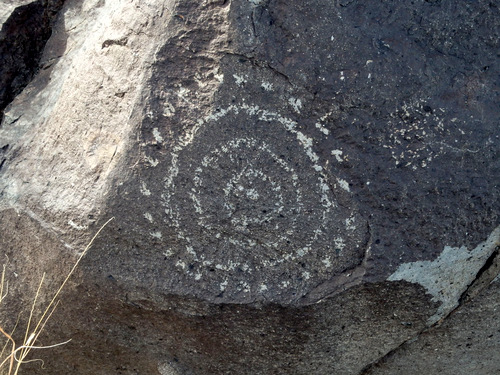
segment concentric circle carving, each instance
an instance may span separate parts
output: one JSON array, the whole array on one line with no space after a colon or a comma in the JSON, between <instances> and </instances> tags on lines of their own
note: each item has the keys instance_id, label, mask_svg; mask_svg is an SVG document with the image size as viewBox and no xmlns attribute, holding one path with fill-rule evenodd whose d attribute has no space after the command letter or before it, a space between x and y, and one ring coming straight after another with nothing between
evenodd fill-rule
<instances>
[{"instance_id":1,"label":"concentric circle carving","mask_svg":"<svg viewBox=\"0 0 500 375\"><path fill-rule=\"evenodd\" d=\"M174 232L166 253L170 262L185 278L184 282L211 286L214 295L235 294L251 299L260 294L283 295L283 302L290 302L297 293L289 293L294 287L305 291L320 281L357 264L361 239L353 225L357 218L353 211L336 203L335 194L347 194L327 179L320 159L312 147L313 140L300 131L298 124L275 113L248 106L232 106L200 121L178 140L173 149L171 165L165 178L165 189L161 197L166 216L164 221Z\"/></svg>"}]
</instances>

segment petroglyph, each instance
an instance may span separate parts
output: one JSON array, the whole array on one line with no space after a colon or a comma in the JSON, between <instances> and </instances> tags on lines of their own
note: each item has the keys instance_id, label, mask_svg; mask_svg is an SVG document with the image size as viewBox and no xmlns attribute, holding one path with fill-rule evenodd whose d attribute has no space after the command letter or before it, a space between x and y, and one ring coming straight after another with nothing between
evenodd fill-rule
<instances>
[{"instance_id":1,"label":"petroglyph","mask_svg":"<svg viewBox=\"0 0 500 375\"><path fill-rule=\"evenodd\" d=\"M467 136L471 136L469 129L467 134L462 128L467 126L465 122L456 118L449 118L444 108L431 108L427 103L425 98L407 103L405 101L398 109L389 115L388 125L391 129L387 142L381 146L389 150L396 166L403 166L415 170L426 167L434 160L450 153L475 153L479 152L493 142L491 139L483 142L481 147L468 148ZM444 135L451 135L454 139L452 143L447 143L440 140Z\"/></svg>"},{"instance_id":2,"label":"petroglyph","mask_svg":"<svg viewBox=\"0 0 500 375\"><path fill-rule=\"evenodd\" d=\"M247 104L240 104L221 109L198 121L174 142L170 159L170 165L164 178L164 190L159 198L165 216L161 220L167 225L161 230L152 232L152 236L166 239L165 266L182 275L183 285L212 280L204 285L219 285L212 292L216 297L227 293L248 301L269 294L285 303L291 302L319 282L356 265L364 252L365 227L353 225L363 222L354 209L338 205L335 196L348 194L348 183L340 178L330 182L324 173L321 159L313 149L313 139L304 132L296 122L271 111ZM151 218L144 216L151 224Z\"/></svg>"}]
</instances>

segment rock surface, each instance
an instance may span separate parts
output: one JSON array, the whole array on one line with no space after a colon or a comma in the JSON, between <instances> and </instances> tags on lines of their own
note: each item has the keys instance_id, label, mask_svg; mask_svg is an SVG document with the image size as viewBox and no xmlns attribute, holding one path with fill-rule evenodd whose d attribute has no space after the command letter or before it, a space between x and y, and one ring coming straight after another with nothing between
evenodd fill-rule
<instances>
[{"instance_id":1,"label":"rock surface","mask_svg":"<svg viewBox=\"0 0 500 375\"><path fill-rule=\"evenodd\" d=\"M48 374L402 374L406 372L491 374L500 360L494 334L485 342L496 316L498 260L500 237L499 201L500 149L499 132L500 13L495 2L422 1L369 3L356 1L238 0L104 2L100 0L37 1L16 2L0 1L2 64L0 68L0 108L4 113L0 129L0 254L14 278L9 293L18 303L0 306L11 324L33 295L43 271L48 271L49 290L62 278L74 258L108 217L116 217L93 245L45 332L44 343L73 338L71 343L43 356ZM477 323L473 331L478 350L457 345L466 341L468 318ZM427 360L434 346L446 354L446 359ZM471 358L463 371L452 358ZM39 365L29 364L24 373L38 373ZM478 365L483 356L492 360Z\"/></svg>"},{"instance_id":2,"label":"rock surface","mask_svg":"<svg viewBox=\"0 0 500 375\"><path fill-rule=\"evenodd\" d=\"M500 364L496 355L500 350L500 319L498 307L498 301L500 297L500 286L498 282L494 282L479 296L447 319L440 327L428 331L422 334L415 340L406 344L399 350L387 357L379 364L364 374L395 374L402 375L426 372L432 374L494 374L500 372Z\"/></svg>"}]
</instances>

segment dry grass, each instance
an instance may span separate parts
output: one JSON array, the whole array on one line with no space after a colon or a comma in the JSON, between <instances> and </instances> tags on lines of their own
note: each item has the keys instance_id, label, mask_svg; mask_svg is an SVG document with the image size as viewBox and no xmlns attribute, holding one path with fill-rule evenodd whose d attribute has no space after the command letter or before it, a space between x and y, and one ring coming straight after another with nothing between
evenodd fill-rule
<instances>
[{"instance_id":1,"label":"dry grass","mask_svg":"<svg viewBox=\"0 0 500 375\"><path fill-rule=\"evenodd\" d=\"M37 346L37 340L44 329L46 324L51 317L59 303L58 297L69 279L74 272L80 262L105 226L115 218L111 218L99 229L80 255L70 271L45 308L40 307L38 302L42 289L45 277L45 272L39 284L31 305L29 317L24 332L24 336L22 344L16 343L12 336L18 325L20 319L10 332L6 331L3 326L2 318L0 315L0 337L3 335L5 342L0 352L0 374L5 375L17 375L22 364L35 361L39 361L44 362L39 359L26 360L26 359L31 350L48 349L68 343L71 340L46 346ZM2 271L0 281L0 307L2 303L8 303L8 284L5 280L6 276L6 266L4 265ZM39 310L41 313L41 317L37 319L34 318Z\"/></svg>"}]
</instances>

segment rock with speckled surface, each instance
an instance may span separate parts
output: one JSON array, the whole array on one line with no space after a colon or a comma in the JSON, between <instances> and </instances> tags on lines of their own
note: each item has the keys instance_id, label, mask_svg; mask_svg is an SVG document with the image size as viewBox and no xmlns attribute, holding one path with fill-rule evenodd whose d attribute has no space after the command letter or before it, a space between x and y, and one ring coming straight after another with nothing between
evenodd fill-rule
<instances>
[{"instance_id":1,"label":"rock with speckled surface","mask_svg":"<svg viewBox=\"0 0 500 375\"><path fill-rule=\"evenodd\" d=\"M445 344L457 356L468 355L452 347L466 321L458 318L462 312L495 318L482 293L498 301L492 281L497 275L500 234L499 203L500 146L499 133L500 13L495 2L418 1L369 3L359 1L237 0L107 2L98 0L67 0L56 9L50 1L31 2L52 15L44 31L50 38L26 37L37 45L29 70L14 53L12 68L0 66L0 76L21 84L1 83L10 93L1 106L4 115L0 128L0 246L9 275L16 275L29 290L35 290L42 271L48 271L49 290L64 275L72 260L108 218L115 218L94 242L45 332L43 341L60 342L71 336L72 342L44 358L48 374L346 374L395 374L404 362L431 374L441 365L423 360L415 348L428 334L433 345L439 345L442 330L451 329L457 337ZM15 284L9 294L20 302L3 309L11 314L31 297ZM4 0L4 25L24 8ZM7 27L1 28L0 47L8 46ZM490 358L499 358L496 346L486 346ZM40 371L36 364L28 364L25 374ZM492 366L475 371L487 375Z\"/></svg>"}]
</instances>

